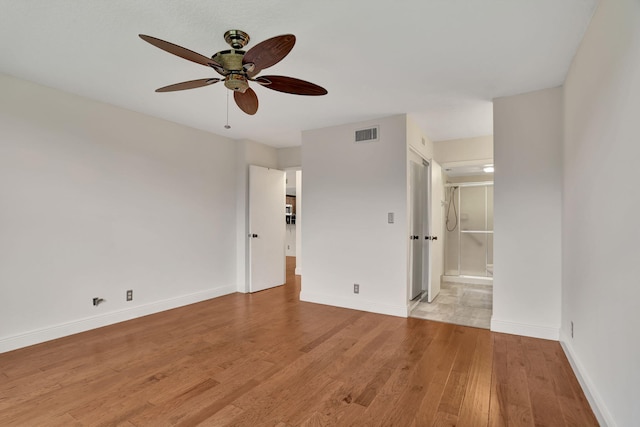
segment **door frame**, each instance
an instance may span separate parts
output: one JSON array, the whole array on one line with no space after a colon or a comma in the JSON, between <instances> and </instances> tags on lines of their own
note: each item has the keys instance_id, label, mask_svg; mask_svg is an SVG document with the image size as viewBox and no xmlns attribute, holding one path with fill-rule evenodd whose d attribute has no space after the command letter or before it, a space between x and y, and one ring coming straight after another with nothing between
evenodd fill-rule
<instances>
[{"instance_id":1,"label":"door frame","mask_svg":"<svg viewBox=\"0 0 640 427\"><path fill-rule=\"evenodd\" d=\"M430 189L431 181L431 160L426 158L420 153L410 146L407 158L407 196L411 198L411 192L409 187L411 179L410 174L411 162L417 163L422 165L425 176L424 181L426 197L423 197L423 215L422 230L420 237L422 244L422 291L419 297L411 300L412 290L413 260L411 254L413 241L408 238L407 249L408 260L407 265L407 299L409 311L415 307L423 297L426 290L429 286L431 264L430 245L425 244L425 236L429 235L429 230L431 218L431 209L430 205L431 201ZM407 203L408 220L407 225L407 236L411 236L411 204L408 198Z\"/></svg>"},{"instance_id":2,"label":"door frame","mask_svg":"<svg viewBox=\"0 0 640 427\"><path fill-rule=\"evenodd\" d=\"M411 157L420 158L425 169L426 176L425 180L426 188L426 196L424 199L424 209L425 219L423 223L425 227L422 238L425 243L423 247L423 268L422 293L421 297L411 301L411 287L412 261L409 256L407 274L408 274L407 299L409 307L409 311L415 307L418 303L431 288L433 262L433 247L431 240L425 240L424 236L437 236L439 241L444 238L441 231L433 229L433 192L432 165L435 160L425 158L421 153L412 147L409 147L409 154L407 158L407 165L408 169L412 160ZM410 172L407 168L407 184L410 180ZM410 256L411 245L410 240L407 247ZM410 228L411 224L408 222L408 236L411 232ZM406 194L410 197L409 188ZM408 202L408 212L410 207ZM429 295L430 301L433 299Z\"/></svg>"}]
</instances>

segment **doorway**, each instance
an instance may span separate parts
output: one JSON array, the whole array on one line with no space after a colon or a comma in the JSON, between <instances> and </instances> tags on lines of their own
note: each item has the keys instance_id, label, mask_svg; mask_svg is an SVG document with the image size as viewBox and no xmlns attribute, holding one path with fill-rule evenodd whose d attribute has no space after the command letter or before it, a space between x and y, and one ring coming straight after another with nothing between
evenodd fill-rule
<instances>
[{"instance_id":1,"label":"doorway","mask_svg":"<svg viewBox=\"0 0 640 427\"><path fill-rule=\"evenodd\" d=\"M446 167L443 174L445 194L444 201L445 218L444 237L444 271L441 294L430 304L422 300L412 311L411 316L415 317L489 329L492 312L493 238L493 174L491 169L485 164L460 167Z\"/></svg>"},{"instance_id":2,"label":"doorway","mask_svg":"<svg viewBox=\"0 0 640 427\"><path fill-rule=\"evenodd\" d=\"M250 165L249 172L249 292L256 292L284 284L286 279L285 236L285 218L283 214L285 210L285 173L279 170Z\"/></svg>"},{"instance_id":3,"label":"doorway","mask_svg":"<svg viewBox=\"0 0 640 427\"><path fill-rule=\"evenodd\" d=\"M437 162L425 159L411 149L409 155L409 287L408 293L412 306L421 301L432 301L439 295L442 270L442 199L443 195L442 186L441 167Z\"/></svg>"},{"instance_id":4,"label":"doorway","mask_svg":"<svg viewBox=\"0 0 640 427\"><path fill-rule=\"evenodd\" d=\"M293 265L295 269L294 271L295 275L301 275L302 267L301 249L302 221L302 172L300 167L294 167L285 169L286 177L285 181L286 183L286 203L285 207L286 223L286 228L285 249L288 265Z\"/></svg>"},{"instance_id":5,"label":"doorway","mask_svg":"<svg viewBox=\"0 0 640 427\"><path fill-rule=\"evenodd\" d=\"M285 284L290 267L295 269L291 272L298 276L301 272L301 168L297 167L281 170L253 165L249 165L248 241L248 292L256 292Z\"/></svg>"}]
</instances>

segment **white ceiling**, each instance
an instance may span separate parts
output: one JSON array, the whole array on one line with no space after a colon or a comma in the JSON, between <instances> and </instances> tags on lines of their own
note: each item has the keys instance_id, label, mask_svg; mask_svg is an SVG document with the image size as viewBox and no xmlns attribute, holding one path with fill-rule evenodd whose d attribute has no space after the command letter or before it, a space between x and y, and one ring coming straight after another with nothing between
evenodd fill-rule
<instances>
[{"instance_id":1,"label":"white ceiling","mask_svg":"<svg viewBox=\"0 0 640 427\"><path fill-rule=\"evenodd\" d=\"M236 139L247 138L277 147L300 145L301 131L399 114L409 113L433 141L492 134L492 98L561 85L598 0L340 0L309 1L293 0L178 1L174 0L0 0L0 72L13 76ZM229 115L231 129L225 130L227 91L222 84L174 93L154 93L155 88L178 82L215 76L214 71L157 49L138 38L139 33L155 36L209 56L228 47L222 36L227 29L240 29L249 33L252 41L245 49L275 35L295 33L297 44L285 60L261 73L297 77L324 86L330 94L322 97L307 97L285 94L253 85L261 104L256 116L246 116L232 103Z\"/></svg>"}]
</instances>

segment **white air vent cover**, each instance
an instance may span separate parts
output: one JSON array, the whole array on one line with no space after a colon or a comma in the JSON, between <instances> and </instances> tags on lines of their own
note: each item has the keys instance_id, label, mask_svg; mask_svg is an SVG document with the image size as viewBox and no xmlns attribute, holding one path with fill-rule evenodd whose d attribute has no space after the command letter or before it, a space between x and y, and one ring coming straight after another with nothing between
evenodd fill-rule
<instances>
[{"instance_id":1,"label":"white air vent cover","mask_svg":"<svg viewBox=\"0 0 640 427\"><path fill-rule=\"evenodd\" d=\"M379 139L379 126L375 126L370 128L358 130L355 131L355 141L356 143L376 141Z\"/></svg>"}]
</instances>

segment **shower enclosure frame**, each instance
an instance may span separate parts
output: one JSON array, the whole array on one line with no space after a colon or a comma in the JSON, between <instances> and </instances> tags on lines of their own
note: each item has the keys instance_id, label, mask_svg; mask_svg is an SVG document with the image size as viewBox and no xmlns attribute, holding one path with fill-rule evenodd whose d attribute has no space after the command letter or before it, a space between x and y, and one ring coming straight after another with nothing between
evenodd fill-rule
<instances>
[{"instance_id":1,"label":"shower enclosure frame","mask_svg":"<svg viewBox=\"0 0 640 427\"><path fill-rule=\"evenodd\" d=\"M461 262L462 240L462 234L483 234L493 236L494 230L487 230L488 226L488 192L485 188L494 186L494 181L479 181L475 182L448 183L444 184L444 188L458 187L456 188L469 187L485 187L484 202L484 219L485 223L484 226L485 230L461 230L460 218L458 218L457 245L457 274L452 277L456 277L478 279L492 279L493 274L489 275L489 272L487 268L489 259L488 240L486 238L485 259L485 276L475 275L469 275L461 274L462 268ZM461 195L461 191L457 191L458 217L462 210ZM445 267L445 275L450 276L447 269ZM445 245L447 244L447 240L445 240Z\"/></svg>"}]
</instances>

